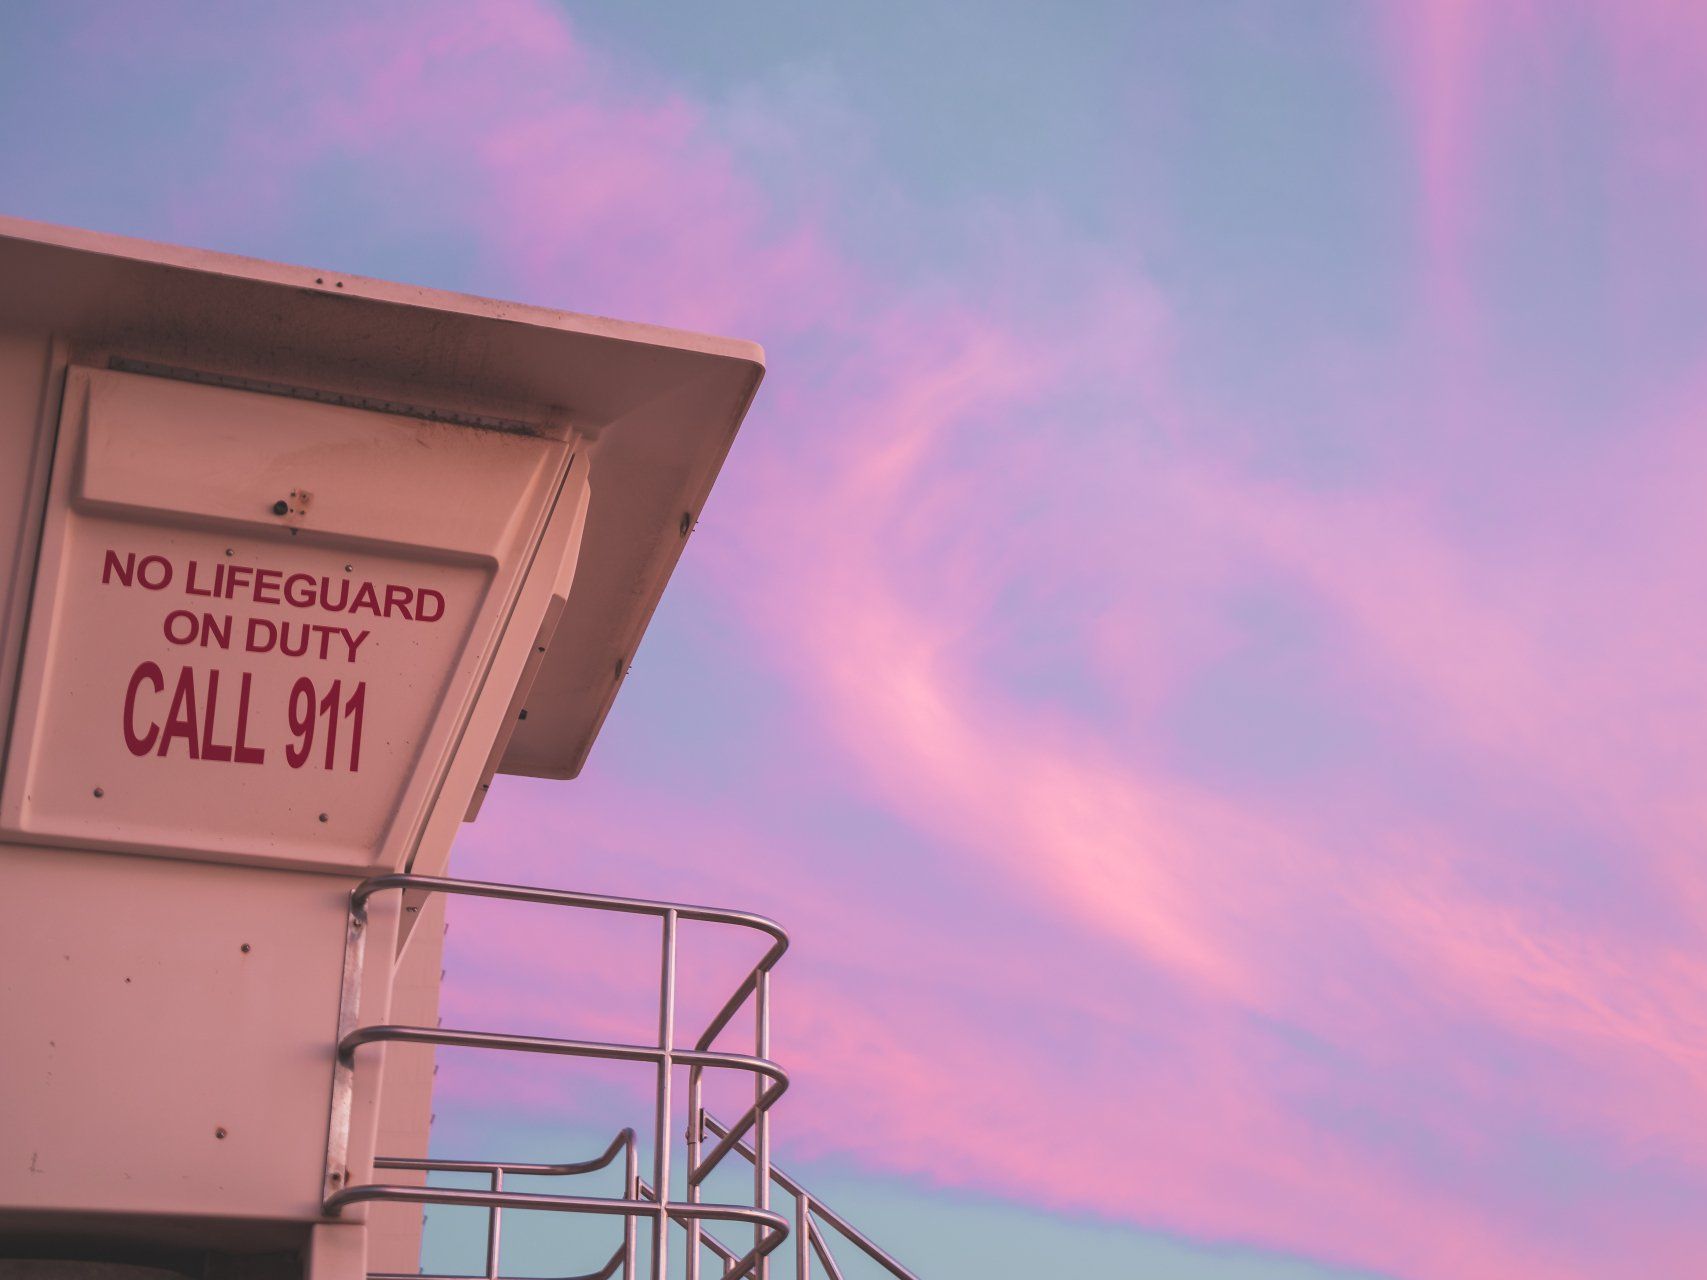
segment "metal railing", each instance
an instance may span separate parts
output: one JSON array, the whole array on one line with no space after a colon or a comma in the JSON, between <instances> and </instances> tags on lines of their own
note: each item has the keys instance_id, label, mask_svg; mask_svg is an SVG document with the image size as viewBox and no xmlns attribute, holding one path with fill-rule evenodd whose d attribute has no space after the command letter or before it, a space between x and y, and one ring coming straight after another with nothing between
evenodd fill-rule
<instances>
[{"instance_id":1,"label":"metal railing","mask_svg":"<svg viewBox=\"0 0 1707 1280\"><path fill-rule=\"evenodd\" d=\"M769 1279L770 1257L792 1233L789 1219L769 1207L773 1183L795 1200L796 1273L806 1280L814 1252L831 1280L842 1280L822 1228L826 1223L899 1280L917 1279L771 1163L769 1112L788 1087L787 1076L770 1057L770 973L789 945L782 927L759 915L682 904L391 873L367 880L352 892L347 932L324 1199L325 1213L336 1217L347 1205L369 1201L485 1207L488 1211L485 1272L473 1277L433 1276L434 1280L498 1280L504 1209L622 1217L622 1242L600 1270L560 1280L638 1280L636 1223L651 1222L650 1276L655 1280L669 1277L670 1223L686 1232L685 1268L688 1280L700 1280L701 1255L709 1250L722 1264L718 1280ZM362 1026L358 1016L369 899L386 891L441 893L659 918L661 925L656 1044L604 1042L389 1024ZM656 1070L652 1181L641 1179L635 1130L626 1128L595 1159L558 1165L375 1156L374 1169L486 1175L487 1189L380 1183L351 1184L348 1163L357 1048L374 1042L446 1046L653 1064ZM755 930L772 942L688 1049L676 1041L678 925L685 920ZM505 1188L505 1176L550 1177L589 1174L609 1167L621 1153L625 1161L621 1197L521 1193ZM703 1081L706 1070L742 1071L754 1077L754 1101L731 1126L721 1124L703 1111ZM733 1150L753 1167L753 1204L706 1202L703 1184ZM672 1201L673 1069L688 1068L686 1195ZM732 1053L711 1048L750 1000L753 1010L753 1054ZM752 1227L752 1246L739 1254L708 1229L717 1223ZM422 1280L417 1276L379 1272L370 1280Z\"/></svg>"},{"instance_id":2,"label":"metal railing","mask_svg":"<svg viewBox=\"0 0 1707 1280\"><path fill-rule=\"evenodd\" d=\"M897 1280L919 1280L916 1276L788 1174L773 1165L770 1170L771 1181L795 1200L794 1237L795 1245L795 1273L798 1280L810 1280L811 1256L815 1253L830 1280L843 1280L842 1272L835 1261L823 1229L826 1224ZM698 1112L702 1125L716 1137L726 1138L730 1130L707 1112ZM737 1141L733 1148L750 1161L756 1161L756 1151L745 1142ZM713 1246L716 1253L727 1262L734 1262L733 1257Z\"/></svg>"},{"instance_id":3,"label":"metal railing","mask_svg":"<svg viewBox=\"0 0 1707 1280\"><path fill-rule=\"evenodd\" d=\"M623 1129L599 1157L579 1162L550 1164L492 1161L464 1161L427 1158L377 1157L374 1162L375 1168L466 1174L486 1174L492 1193L503 1192L505 1174L534 1177L573 1176L600 1171L610 1166L620 1152L624 1155L623 1178L624 1200L639 1199L638 1148L634 1129ZM557 1280L608 1280L620 1269L626 1280L634 1274L636 1255L635 1218L625 1216L622 1243L599 1270ZM491 1206L488 1211L483 1280L500 1280L500 1256L503 1207ZM473 1276L375 1272L369 1274L368 1280L478 1280Z\"/></svg>"}]
</instances>

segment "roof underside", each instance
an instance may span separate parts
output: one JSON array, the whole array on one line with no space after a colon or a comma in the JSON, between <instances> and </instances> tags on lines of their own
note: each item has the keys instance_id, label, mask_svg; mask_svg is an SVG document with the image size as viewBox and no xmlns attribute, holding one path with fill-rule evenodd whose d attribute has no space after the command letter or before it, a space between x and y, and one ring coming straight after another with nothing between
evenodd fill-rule
<instances>
[{"instance_id":1,"label":"roof underside","mask_svg":"<svg viewBox=\"0 0 1707 1280\"><path fill-rule=\"evenodd\" d=\"M447 413L537 424L542 431L564 423L593 440L592 496L580 559L567 609L501 764L502 772L570 778L579 772L686 539L680 531L696 519L763 373L763 352L758 345L219 254L0 218L0 326L53 332L83 351L103 351L216 375L256 378L328 393L398 401Z\"/></svg>"}]
</instances>

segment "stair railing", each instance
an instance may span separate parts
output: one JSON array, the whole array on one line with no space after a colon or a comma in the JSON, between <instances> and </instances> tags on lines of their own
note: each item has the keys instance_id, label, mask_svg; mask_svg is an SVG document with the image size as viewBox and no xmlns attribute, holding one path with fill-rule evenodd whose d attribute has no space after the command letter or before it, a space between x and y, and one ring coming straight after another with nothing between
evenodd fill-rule
<instances>
[{"instance_id":1,"label":"stair railing","mask_svg":"<svg viewBox=\"0 0 1707 1280\"><path fill-rule=\"evenodd\" d=\"M788 947L788 937L778 924L754 914L689 905L406 874L387 874L364 881L351 894L329 1129L324 1211L334 1218L348 1205L368 1201L481 1206L495 1211L489 1235L497 1233L496 1210L517 1209L614 1216L625 1220L625 1242L638 1218L652 1222L651 1273L653 1280L668 1280L669 1223L682 1223L692 1232L709 1221L751 1226L755 1243L725 1274L726 1280L767 1275L766 1258L788 1238L789 1220L766 1209L763 1195L755 1205L672 1201L673 1069L742 1071L755 1077L754 1102L729 1131L736 1136L703 1157L693 1148L686 1180L694 1188L748 1131L761 1151L769 1151L769 1112L788 1087L787 1074L768 1056L770 973ZM348 1163L357 1049L372 1043L404 1043L648 1063L655 1067L653 1166L649 1197L628 1186L621 1198L521 1193L502 1189L502 1162L474 1162L493 1182L487 1190L375 1183L351 1184ZM658 918L661 927L657 1043L650 1044L589 1041L393 1024L361 1025L359 1002L369 899L387 891L449 894ZM685 920L752 930L771 938L771 944L690 1048L678 1048L676 1022L678 927ZM711 1050L710 1045L750 1000L754 1003L756 1055ZM381 1158L375 1168L402 1168Z\"/></svg>"},{"instance_id":2,"label":"stair railing","mask_svg":"<svg viewBox=\"0 0 1707 1280\"><path fill-rule=\"evenodd\" d=\"M829 1280L843 1280L842 1273L833 1256L822 1226L827 1225L897 1280L920 1280L917 1276L780 1168L770 1165L769 1172L771 1181L795 1200L794 1231L796 1280L809 1280L811 1272L811 1254L815 1253ZM725 1141L732 1130L702 1109L699 1113L705 1129ZM758 1153L744 1141L736 1140L732 1148L758 1167ZM718 1253L726 1262L735 1260L719 1248Z\"/></svg>"},{"instance_id":3,"label":"stair railing","mask_svg":"<svg viewBox=\"0 0 1707 1280\"><path fill-rule=\"evenodd\" d=\"M794 1200L795 1276L809 1280L814 1255L830 1280L844 1280L824 1228L828 1227L897 1280L919 1279L770 1160L770 1111L787 1087L787 1076L770 1057L770 973L789 945L782 927L758 915L691 905L391 873L366 880L351 893L329 1134L324 1211L333 1218L350 1204L373 1201L482 1207L488 1210L485 1270L468 1276L374 1273L368 1280L501 1280L502 1213L507 1209L621 1217L622 1241L599 1270L557 1280L637 1280L637 1222L652 1223L651 1280L667 1280L671 1222L686 1232L685 1270L688 1280L700 1280L702 1255L708 1250L723 1266L718 1280L769 1280L771 1256L791 1234L790 1220L769 1207L773 1185ZM657 1043L599 1042L392 1024L360 1025L359 1001L369 899L385 891L468 896L658 918L661 924ZM486 1189L350 1181L348 1162L357 1048L372 1043L406 1043L649 1063L656 1067L652 1180L641 1178L635 1130L623 1129L599 1156L583 1161L553 1164L376 1155L373 1169L486 1175ZM678 925L684 920L748 929L769 937L772 942L689 1048L676 1047ZM505 1176L570 1177L610 1168L619 1154L624 1158L621 1197L523 1193L505 1188ZM703 1077L706 1070L734 1070L754 1077L754 1100L732 1124L725 1125L703 1109ZM686 1199L671 1200L672 1070L688 1067ZM753 1165L753 1205L705 1202L703 1184L732 1151ZM753 1009L753 1054L732 1053L712 1047L750 1001ZM752 1228L753 1245L740 1254L709 1229L719 1223Z\"/></svg>"}]
</instances>

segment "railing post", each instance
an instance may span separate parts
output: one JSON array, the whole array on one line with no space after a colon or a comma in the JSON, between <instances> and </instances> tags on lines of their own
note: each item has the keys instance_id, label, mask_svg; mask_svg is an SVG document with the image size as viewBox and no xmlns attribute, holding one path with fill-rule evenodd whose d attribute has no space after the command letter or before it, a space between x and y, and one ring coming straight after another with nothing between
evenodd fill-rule
<instances>
[{"instance_id":1,"label":"railing post","mask_svg":"<svg viewBox=\"0 0 1707 1280\"><path fill-rule=\"evenodd\" d=\"M796 1193L796 1225L795 1230L796 1280L809 1280L811 1248L810 1249L811 1205L810 1196L803 1190Z\"/></svg>"},{"instance_id":2,"label":"railing post","mask_svg":"<svg viewBox=\"0 0 1707 1280\"><path fill-rule=\"evenodd\" d=\"M771 1177L769 1121L768 1109L761 1106L767 1083L762 1076L754 1076L755 1122L754 1196L756 1208L769 1209ZM768 1061L770 1056L770 970L760 967L755 985L755 1053L758 1058ZM769 1280L769 1259L768 1254L758 1262L757 1280ZM754 1226L754 1247L758 1249L763 1239L762 1228Z\"/></svg>"},{"instance_id":3,"label":"railing post","mask_svg":"<svg viewBox=\"0 0 1707 1280\"><path fill-rule=\"evenodd\" d=\"M693 1204L701 1203L702 1189L695 1176L701 1159L703 1143L703 1090L702 1067L695 1066L690 1069L688 1081L687 1167L689 1175L687 1190L688 1201ZM687 1233L685 1280L699 1280L702 1227L700 1220L696 1217L688 1220L686 1226Z\"/></svg>"},{"instance_id":4,"label":"railing post","mask_svg":"<svg viewBox=\"0 0 1707 1280\"><path fill-rule=\"evenodd\" d=\"M497 1280L500 1274L499 1261L501 1242L501 1207L493 1206L489 1210L486 1256L486 1280ZM503 1191L503 1172L501 1167L494 1166L491 1173L491 1188L495 1195Z\"/></svg>"},{"instance_id":5,"label":"railing post","mask_svg":"<svg viewBox=\"0 0 1707 1280\"><path fill-rule=\"evenodd\" d=\"M655 1207L652 1266L653 1280L668 1280L667 1262L670 1184L670 1150L672 1143L672 1081L675 1002L677 911L670 908L663 917L659 1019L659 1057L656 1095L654 1173Z\"/></svg>"},{"instance_id":6,"label":"railing post","mask_svg":"<svg viewBox=\"0 0 1707 1280\"><path fill-rule=\"evenodd\" d=\"M637 1137L630 1127L625 1146L624 1183L624 1198L632 1202L639 1200L639 1183ZM624 1214L622 1280L635 1280L637 1223L633 1211Z\"/></svg>"},{"instance_id":7,"label":"railing post","mask_svg":"<svg viewBox=\"0 0 1707 1280\"><path fill-rule=\"evenodd\" d=\"M346 930L346 947L341 982L337 1035L340 1048L334 1059L326 1169L322 1192L323 1200L345 1189L349 1181L348 1158L351 1129L354 1088L354 1055L341 1050L344 1039L356 1030L360 1020L360 996L363 973L367 917L365 902L359 886L351 895Z\"/></svg>"}]
</instances>

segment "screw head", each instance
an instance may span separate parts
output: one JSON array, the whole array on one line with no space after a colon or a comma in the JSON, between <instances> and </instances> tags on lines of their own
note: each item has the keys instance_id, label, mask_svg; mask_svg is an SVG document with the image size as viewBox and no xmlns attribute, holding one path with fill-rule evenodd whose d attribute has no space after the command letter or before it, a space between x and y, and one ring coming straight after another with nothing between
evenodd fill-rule
<instances>
[{"instance_id":1,"label":"screw head","mask_svg":"<svg viewBox=\"0 0 1707 1280\"><path fill-rule=\"evenodd\" d=\"M227 1137L227 1130L223 1127L217 1127L214 1136L221 1141Z\"/></svg>"},{"instance_id":2,"label":"screw head","mask_svg":"<svg viewBox=\"0 0 1707 1280\"><path fill-rule=\"evenodd\" d=\"M92 794L96 798L102 798L104 795L104 789L100 787L95 787Z\"/></svg>"},{"instance_id":3,"label":"screw head","mask_svg":"<svg viewBox=\"0 0 1707 1280\"><path fill-rule=\"evenodd\" d=\"M329 814L323 812L318 815L319 822L326 823L329 821Z\"/></svg>"},{"instance_id":4,"label":"screw head","mask_svg":"<svg viewBox=\"0 0 1707 1280\"><path fill-rule=\"evenodd\" d=\"M247 954L251 952L251 944L245 943L240 944L240 952Z\"/></svg>"},{"instance_id":5,"label":"screw head","mask_svg":"<svg viewBox=\"0 0 1707 1280\"><path fill-rule=\"evenodd\" d=\"M272 512L277 516L283 516L289 513L289 504L285 499L279 499L272 506Z\"/></svg>"}]
</instances>

